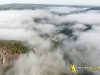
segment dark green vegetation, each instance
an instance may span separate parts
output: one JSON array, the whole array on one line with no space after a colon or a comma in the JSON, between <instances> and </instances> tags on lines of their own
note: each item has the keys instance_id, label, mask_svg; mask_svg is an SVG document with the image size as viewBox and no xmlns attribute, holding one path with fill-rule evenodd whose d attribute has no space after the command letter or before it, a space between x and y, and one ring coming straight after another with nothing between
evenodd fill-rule
<instances>
[{"instance_id":1,"label":"dark green vegetation","mask_svg":"<svg viewBox=\"0 0 100 75\"><path fill-rule=\"evenodd\" d=\"M11 50L12 52L17 54L22 53L26 53L28 49L29 48L20 41L0 41L0 47L3 47L8 49L6 50Z\"/></svg>"},{"instance_id":2,"label":"dark green vegetation","mask_svg":"<svg viewBox=\"0 0 100 75\"><path fill-rule=\"evenodd\" d=\"M14 4L10 4L0 5L0 10L17 10L30 9L34 10L35 9L45 9L43 8L58 6L56 7L63 6L65 5L58 5L46 4L20 4L12 3Z\"/></svg>"}]
</instances>

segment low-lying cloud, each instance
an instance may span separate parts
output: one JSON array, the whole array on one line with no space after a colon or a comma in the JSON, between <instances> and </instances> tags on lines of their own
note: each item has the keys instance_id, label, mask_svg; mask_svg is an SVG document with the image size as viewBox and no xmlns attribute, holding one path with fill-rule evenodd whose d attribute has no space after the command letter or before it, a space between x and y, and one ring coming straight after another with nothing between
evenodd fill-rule
<instances>
[{"instance_id":1,"label":"low-lying cloud","mask_svg":"<svg viewBox=\"0 0 100 75\"><path fill-rule=\"evenodd\" d=\"M49 12L50 11L30 10L22 10L18 11L12 10L8 10L10 11L0 11L0 40L22 40L27 41L27 43L31 48L31 50L27 53L20 56L15 62L12 68L8 70L5 74L6 75L51 75L72 75L71 69L70 68L70 64L73 64L77 66L88 66L90 65L95 66L99 66L100 64L99 56L100 52L99 53L100 46L99 48L100 42L100 38L99 40L100 34L100 29L99 25L100 23L99 18L100 18L99 14L91 13L92 14L88 13L75 14L64 16L55 15ZM67 33L67 31L71 31L69 33L73 35L69 36L69 35L59 32L64 29ZM82 72L81 75L83 75L87 73L92 74L89 72ZM97 72L93 75L99 75Z\"/></svg>"}]
</instances>

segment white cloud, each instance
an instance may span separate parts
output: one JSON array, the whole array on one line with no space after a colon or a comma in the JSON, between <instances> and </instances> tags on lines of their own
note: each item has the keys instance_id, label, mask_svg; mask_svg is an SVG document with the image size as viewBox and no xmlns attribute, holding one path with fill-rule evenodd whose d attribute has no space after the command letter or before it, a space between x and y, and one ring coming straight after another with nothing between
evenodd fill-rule
<instances>
[{"instance_id":1,"label":"white cloud","mask_svg":"<svg viewBox=\"0 0 100 75\"><path fill-rule=\"evenodd\" d=\"M96 66L100 65L100 59L99 61L100 51L99 53L100 47L99 48L100 42L100 25L99 27L100 21L100 14L91 13L87 13L75 14L64 16L59 16L48 13L50 12L35 10L26 10L16 11L13 10L9 11L0 11L0 18L1 16L0 23L0 40L27 40L27 44L35 51L30 51L29 53L21 55L18 60L16 60L13 66L7 73L7 74L11 75L14 71L14 74L13 75L47 75L47 74L54 75L69 74L69 75L72 73L70 67L71 62L77 66L84 66L83 64L86 66L92 65L96 65ZM78 32L78 34L76 31L77 40L75 41L71 40L68 36L60 33L61 32L55 33L54 32L57 28L59 32L61 27L61 29L68 27L70 29L75 30L82 29L82 30L86 28L87 27L83 24L91 24L92 28L91 30ZM39 36L40 33L54 33L54 34L47 38L46 39ZM76 24L64 26L61 25L64 22L75 22ZM51 37L54 37L56 36L60 41L59 43L52 41ZM39 21L37 22L33 21L37 18ZM60 25L60 27L59 26L57 25ZM90 64L88 65L85 64Z\"/></svg>"},{"instance_id":2,"label":"white cloud","mask_svg":"<svg viewBox=\"0 0 100 75\"><path fill-rule=\"evenodd\" d=\"M91 13L82 13L80 14L75 14L69 15L66 17L65 18L66 20L72 22L76 22L74 21L84 24L100 24L99 18L100 20L100 14L98 13L99 14Z\"/></svg>"}]
</instances>

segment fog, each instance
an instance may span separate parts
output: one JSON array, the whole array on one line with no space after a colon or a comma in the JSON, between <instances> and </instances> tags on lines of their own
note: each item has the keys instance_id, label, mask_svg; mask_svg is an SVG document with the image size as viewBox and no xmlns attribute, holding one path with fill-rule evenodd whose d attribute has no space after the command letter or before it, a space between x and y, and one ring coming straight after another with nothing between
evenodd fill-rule
<instances>
[{"instance_id":1,"label":"fog","mask_svg":"<svg viewBox=\"0 0 100 75\"><path fill-rule=\"evenodd\" d=\"M28 53L21 55L20 56L14 63L11 69L10 69L4 74L7 75L73 75L73 74L71 70L70 65L73 64L78 67L83 66L99 66L100 64L100 45L100 25L99 27L100 21L99 22L100 16L100 14L91 12L87 13L72 14L61 16L54 14L48 11L38 10L11 10L7 11L0 11L0 40L14 40L27 41L27 43L31 49ZM81 75L98 75L100 74L99 70L98 72L92 72L81 72ZM66 34L62 32L65 28L66 30ZM67 35L67 33L71 34L72 35ZM75 74L78 75L80 75L80 73Z\"/></svg>"},{"instance_id":2,"label":"fog","mask_svg":"<svg viewBox=\"0 0 100 75\"><path fill-rule=\"evenodd\" d=\"M49 10L52 11L53 11L61 13L70 13L70 12L82 10L82 8L78 8L68 7L53 7ZM60 12L60 10L61 10L61 11Z\"/></svg>"},{"instance_id":3,"label":"fog","mask_svg":"<svg viewBox=\"0 0 100 75\"><path fill-rule=\"evenodd\" d=\"M99 12L98 14L94 13L90 14L92 13L81 13L79 14L75 14L69 15L66 17L65 18L66 20L72 22L76 22L74 21L84 24L100 24L99 17L100 19L99 15L100 16ZM76 19L76 17L77 17L77 18Z\"/></svg>"}]
</instances>

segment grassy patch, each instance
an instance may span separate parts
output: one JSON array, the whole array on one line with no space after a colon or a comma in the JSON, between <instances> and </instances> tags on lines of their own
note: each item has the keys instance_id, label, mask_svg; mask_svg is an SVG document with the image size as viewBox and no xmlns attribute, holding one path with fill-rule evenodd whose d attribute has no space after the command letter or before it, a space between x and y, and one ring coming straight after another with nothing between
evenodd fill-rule
<instances>
[{"instance_id":1,"label":"grassy patch","mask_svg":"<svg viewBox=\"0 0 100 75\"><path fill-rule=\"evenodd\" d=\"M5 41L0 41L0 47L4 47L9 49L7 50L12 50L12 52L17 54L22 53L26 53L28 49L29 48L20 41L11 41L3 40Z\"/></svg>"}]
</instances>

